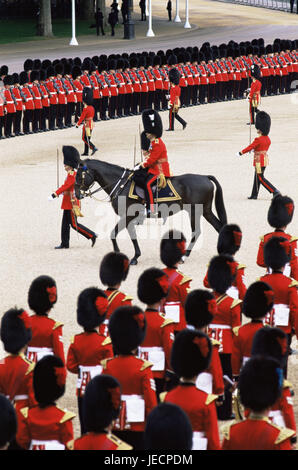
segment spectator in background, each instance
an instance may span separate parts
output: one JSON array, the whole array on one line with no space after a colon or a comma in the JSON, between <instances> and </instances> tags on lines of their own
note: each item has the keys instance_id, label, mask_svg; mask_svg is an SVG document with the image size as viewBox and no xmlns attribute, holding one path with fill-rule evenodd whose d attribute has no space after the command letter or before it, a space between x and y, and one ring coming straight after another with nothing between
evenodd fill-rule
<instances>
[{"instance_id":1,"label":"spectator in background","mask_svg":"<svg viewBox=\"0 0 298 470\"><path fill-rule=\"evenodd\" d=\"M129 8L128 4L128 0L122 0L121 10L122 18L122 24L125 24L127 22L128 18L128 8Z\"/></svg>"},{"instance_id":2,"label":"spectator in background","mask_svg":"<svg viewBox=\"0 0 298 470\"><path fill-rule=\"evenodd\" d=\"M140 0L139 4L141 11L141 21L146 21L146 0Z\"/></svg>"},{"instance_id":3,"label":"spectator in background","mask_svg":"<svg viewBox=\"0 0 298 470\"><path fill-rule=\"evenodd\" d=\"M115 12L116 20L116 24L118 24L119 20L118 14L119 10L118 7L118 3L114 0L112 4L111 5L111 9L114 14Z\"/></svg>"},{"instance_id":4,"label":"spectator in background","mask_svg":"<svg viewBox=\"0 0 298 470\"><path fill-rule=\"evenodd\" d=\"M168 10L168 15L169 21L172 21L172 4L171 0L168 0L166 9Z\"/></svg>"},{"instance_id":5,"label":"spectator in background","mask_svg":"<svg viewBox=\"0 0 298 470\"><path fill-rule=\"evenodd\" d=\"M101 34L104 35L105 35L105 33L103 27L103 18L104 20L103 14L100 9L101 8L98 8L95 14L96 28L96 32L98 37L99 35L99 30L101 30Z\"/></svg>"},{"instance_id":6,"label":"spectator in background","mask_svg":"<svg viewBox=\"0 0 298 470\"><path fill-rule=\"evenodd\" d=\"M108 17L108 23L110 24L111 28L111 36L114 36L115 34L115 27L117 23L117 16L118 16L114 10L111 10Z\"/></svg>"}]
</instances>

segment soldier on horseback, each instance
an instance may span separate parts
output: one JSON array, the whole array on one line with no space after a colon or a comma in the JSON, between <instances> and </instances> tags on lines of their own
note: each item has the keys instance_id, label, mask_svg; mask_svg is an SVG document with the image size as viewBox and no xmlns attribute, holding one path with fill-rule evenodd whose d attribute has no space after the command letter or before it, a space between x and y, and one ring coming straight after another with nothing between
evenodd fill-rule
<instances>
[{"instance_id":1,"label":"soldier on horseback","mask_svg":"<svg viewBox=\"0 0 298 470\"><path fill-rule=\"evenodd\" d=\"M157 184L158 177L161 175L164 177L171 177L167 154L167 150L165 144L161 138L163 131L162 121L158 112L151 109L143 111L142 118L144 129L146 136L150 141L150 145L148 151L145 161L135 167L134 170L146 169L148 173L148 177L144 185L146 199L147 213L146 211L147 217L156 217L158 214L154 212L154 201L152 189L152 186Z\"/></svg>"}]
</instances>

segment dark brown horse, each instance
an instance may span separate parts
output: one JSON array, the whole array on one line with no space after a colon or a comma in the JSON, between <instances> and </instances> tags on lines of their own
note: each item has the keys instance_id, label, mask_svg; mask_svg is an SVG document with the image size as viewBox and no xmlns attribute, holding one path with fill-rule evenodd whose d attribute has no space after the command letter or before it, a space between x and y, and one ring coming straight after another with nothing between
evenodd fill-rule
<instances>
[{"instance_id":1,"label":"dark brown horse","mask_svg":"<svg viewBox=\"0 0 298 470\"><path fill-rule=\"evenodd\" d=\"M97 160L86 159L80 162L76 176L75 193L78 199L92 195L90 188L95 182L110 196L110 201L115 212L120 218L111 234L114 251L120 251L116 239L118 233L126 227L134 246L135 253L130 264L136 264L141 253L136 234L136 226L144 220L139 216L144 206L129 197L130 180L128 178L132 171L116 165ZM185 174L172 177L171 181L173 186L181 198L174 203L170 201L158 205L159 215L165 220L169 215L173 215L182 210L187 210L190 218L192 237L185 256L189 256L193 247L201 232L200 227L200 218L201 214L212 225L217 232L227 223L227 219L221 185L214 176L207 175ZM212 212L212 204L214 197L214 183L216 187L215 198L215 206L218 217Z\"/></svg>"}]
</instances>

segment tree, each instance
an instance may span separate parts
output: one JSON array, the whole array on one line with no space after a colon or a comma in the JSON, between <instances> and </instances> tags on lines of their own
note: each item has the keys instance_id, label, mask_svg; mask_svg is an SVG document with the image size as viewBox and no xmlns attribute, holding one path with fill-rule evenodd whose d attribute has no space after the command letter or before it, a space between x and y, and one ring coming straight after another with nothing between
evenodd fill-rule
<instances>
[{"instance_id":1,"label":"tree","mask_svg":"<svg viewBox=\"0 0 298 470\"><path fill-rule=\"evenodd\" d=\"M39 6L37 22L37 36L51 37L53 36L52 27L51 3L51 0L40 0L39 2Z\"/></svg>"}]
</instances>

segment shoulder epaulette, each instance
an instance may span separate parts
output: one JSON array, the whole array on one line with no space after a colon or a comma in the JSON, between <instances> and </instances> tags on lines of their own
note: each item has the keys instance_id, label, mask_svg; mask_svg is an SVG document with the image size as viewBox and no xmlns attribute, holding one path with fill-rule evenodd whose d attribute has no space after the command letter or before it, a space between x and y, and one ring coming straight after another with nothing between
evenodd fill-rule
<instances>
[{"instance_id":1,"label":"shoulder epaulette","mask_svg":"<svg viewBox=\"0 0 298 470\"><path fill-rule=\"evenodd\" d=\"M260 238L261 242L264 242L264 236L261 236Z\"/></svg>"},{"instance_id":2,"label":"shoulder epaulette","mask_svg":"<svg viewBox=\"0 0 298 470\"><path fill-rule=\"evenodd\" d=\"M117 450L131 450L134 448L125 442L119 439L119 438L112 434L108 434L107 437L110 441L112 441L116 446L117 444Z\"/></svg>"},{"instance_id":3,"label":"shoulder epaulette","mask_svg":"<svg viewBox=\"0 0 298 470\"><path fill-rule=\"evenodd\" d=\"M102 360L101 359L100 363L103 367L105 369L107 365L107 362L112 359L114 358L106 358Z\"/></svg>"},{"instance_id":4,"label":"shoulder epaulette","mask_svg":"<svg viewBox=\"0 0 298 470\"><path fill-rule=\"evenodd\" d=\"M224 439L229 440L230 438L230 431L231 427L237 423L238 422L234 421L221 427L221 429L220 429Z\"/></svg>"},{"instance_id":5,"label":"shoulder epaulette","mask_svg":"<svg viewBox=\"0 0 298 470\"><path fill-rule=\"evenodd\" d=\"M292 236L290 240L290 244L291 243L298 240L298 237L294 236Z\"/></svg>"},{"instance_id":6,"label":"shoulder epaulette","mask_svg":"<svg viewBox=\"0 0 298 470\"><path fill-rule=\"evenodd\" d=\"M232 330L232 331L236 337L237 335L238 337L239 331L239 330L241 326L236 326L238 327L234 327Z\"/></svg>"},{"instance_id":7,"label":"shoulder epaulette","mask_svg":"<svg viewBox=\"0 0 298 470\"><path fill-rule=\"evenodd\" d=\"M212 338L211 337L211 342L212 346L219 346L221 344L220 341L216 340Z\"/></svg>"},{"instance_id":8,"label":"shoulder epaulette","mask_svg":"<svg viewBox=\"0 0 298 470\"><path fill-rule=\"evenodd\" d=\"M159 139L157 138L155 139L154 140L155 143L159 143Z\"/></svg>"},{"instance_id":9,"label":"shoulder epaulette","mask_svg":"<svg viewBox=\"0 0 298 470\"><path fill-rule=\"evenodd\" d=\"M64 412L64 415L61 419L59 423L62 424L76 417L76 414L67 410L60 410Z\"/></svg>"},{"instance_id":10,"label":"shoulder epaulette","mask_svg":"<svg viewBox=\"0 0 298 470\"><path fill-rule=\"evenodd\" d=\"M212 394L208 394L207 399L206 397L205 405L208 405L214 401L218 398L218 395Z\"/></svg>"},{"instance_id":11,"label":"shoulder epaulette","mask_svg":"<svg viewBox=\"0 0 298 470\"><path fill-rule=\"evenodd\" d=\"M70 440L70 441L66 443L66 448L69 450L74 450L74 440Z\"/></svg>"},{"instance_id":12,"label":"shoulder epaulette","mask_svg":"<svg viewBox=\"0 0 298 470\"><path fill-rule=\"evenodd\" d=\"M30 362L28 366L28 368L25 374L25 375L29 375L34 369L35 365L35 363Z\"/></svg>"},{"instance_id":13,"label":"shoulder epaulette","mask_svg":"<svg viewBox=\"0 0 298 470\"><path fill-rule=\"evenodd\" d=\"M64 326L64 324L60 322L56 321L53 327L53 331L54 330L61 326Z\"/></svg>"},{"instance_id":14,"label":"shoulder epaulette","mask_svg":"<svg viewBox=\"0 0 298 470\"><path fill-rule=\"evenodd\" d=\"M244 269L246 268L246 265L242 264L238 264L237 266L237 270Z\"/></svg>"},{"instance_id":15,"label":"shoulder epaulette","mask_svg":"<svg viewBox=\"0 0 298 470\"><path fill-rule=\"evenodd\" d=\"M102 346L108 345L112 343L111 339L108 335L108 338L107 336L103 342L102 341Z\"/></svg>"},{"instance_id":16,"label":"shoulder epaulette","mask_svg":"<svg viewBox=\"0 0 298 470\"><path fill-rule=\"evenodd\" d=\"M73 344L75 340L75 336L72 336L70 340L70 344Z\"/></svg>"},{"instance_id":17,"label":"shoulder epaulette","mask_svg":"<svg viewBox=\"0 0 298 470\"><path fill-rule=\"evenodd\" d=\"M27 419L28 417L29 407L25 407L20 410L21 413L24 417L25 418Z\"/></svg>"},{"instance_id":18,"label":"shoulder epaulette","mask_svg":"<svg viewBox=\"0 0 298 470\"><path fill-rule=\"evenodd\" d=\"M238 305L242 303L242 300L238 299L234 299L231 305L231 308L234 308Z\"/></svg>"},{"instance_id":19,"label":"shoulder epaulette","mask_svg":"<svg viewBox=\"0 0 298 470\"><path fill-rule=\"evenodd\" d=\"M192 278L183 274L184 273L179 272L179 275L180 273L183 277L179 284L180 285L182 285L188 282L192 281Z\"/></svg>"},{"instance_id":20,"label":"shoulder epaulette","mask_svg":"<svg viewBox=\"0 0 298 470\"><path fill-rule=\"evenodd\" d=\"M73 175L75 174L75 171L74 170L70 170L68 173L68 174Z\"/></svg>"},{"instance_id":21,"label":"shoulder epaulette","mask_svg":"<svg viewBox=\"0 0 298 470\"><path fill-rule=\"evenodd\" d=\"M290 285L288 286L291 287L297 287L298 285L298 281L292 279L292 281Z\"/></svg>"},{"instance_id":22,"label":"shoulder epaulette","mask_svg":"<svg viewBox=\"0 0 298 470\"><path fill-rule=\"evenodd\" d=\"M293 388L293 386L291 382L285 379L284 378L283 384L283 388Z\"/></svg>"},{"instance_id":23,"label":"shoulder epaulette","mask_svg":"<svg viewBox=\"0 0 298 470\"><path fill-rule=\"evenodd\" d=\"M274 423L269 423L272 425L280 431L278 436L274 443L275 444L279 444L289 438L295 435L295 431L288 428L282 428L273 424Z\"/></svg>"},{"instance_id":24,"label":"shoulder epaulette","mask_svg":"<svg viewBox=\"0 0 298 470\"><path fill-rule=\"evenodd\" d=\"M159 396L160 402L164 402L164 400L167 394L166 390L165 392L160 393Z\"/></svg>"},{"instance_id":25,"label":"shoulder epaulette","mask_svg":"<svg viewBox=\"0 0 298 470\"><path fill-rule=\"evenodd\" d=\"M170 324L173 324L174 322L175 321L169 318L165 319L164 318L164 322L161 324L161 328L162 328Z\"/></svg>"},{"instance_id":26,"label":"shoulder epaulette","mask_svg":"<svg viewBox=\"0 0 298 470\"><path fill-rule=\"evenodd\" d=\"M153 366L153 363L149 361L142 359L142 363L143 362L140 370L142 371L148 368Z\"/></svg>"},{"instance_id":27,"label":"shoulder epaulette","mask_svg":"<svg viewBox=\"0 0 298 470\"><path fill-rule=\"evenodd\" d=\"M122 302L130 300L134 300L132 299L134 298L128 295L124 295L126 296L122 299Z\"/></svg>"}]
</instances>

